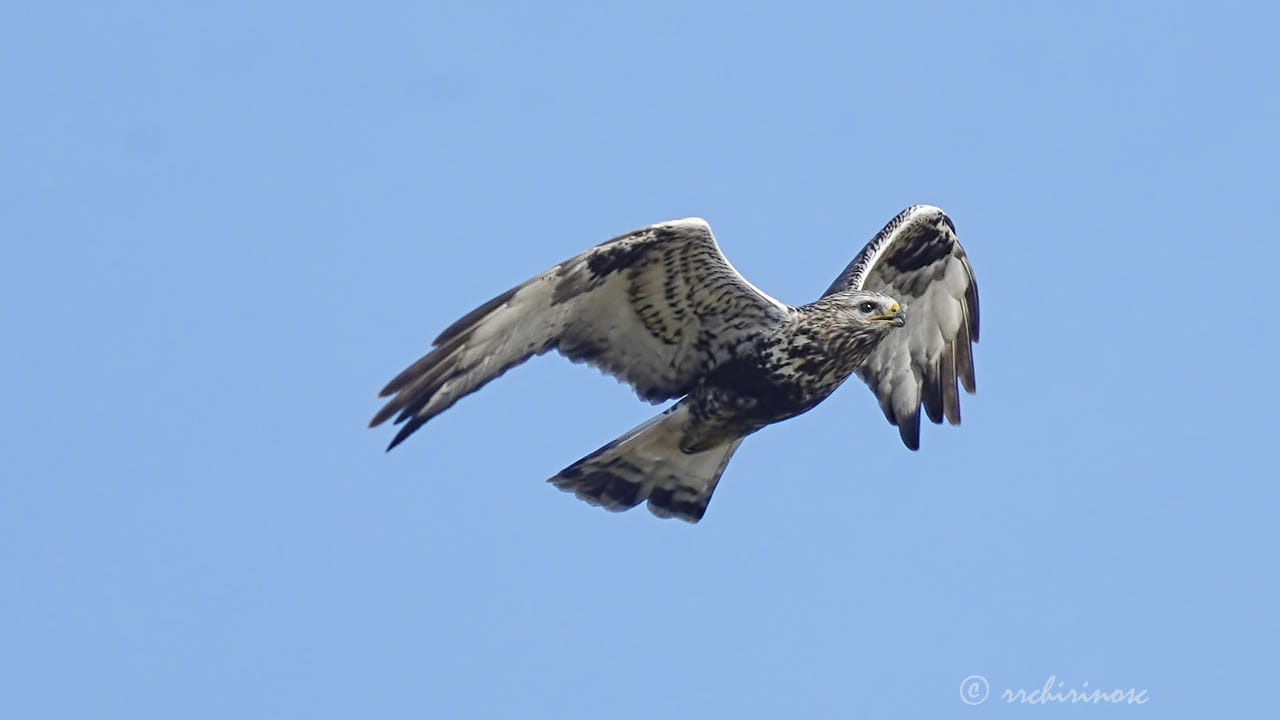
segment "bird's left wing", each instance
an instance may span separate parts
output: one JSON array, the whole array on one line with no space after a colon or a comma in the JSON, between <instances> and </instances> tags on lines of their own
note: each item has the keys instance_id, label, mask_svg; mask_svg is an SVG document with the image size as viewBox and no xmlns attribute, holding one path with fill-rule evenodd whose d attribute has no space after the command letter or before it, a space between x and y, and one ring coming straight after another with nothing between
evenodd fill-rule
<instances>
[{"instance_id":1,"label":"bird's left wing","mask_svg":"<svg viewBox=\"0 0 1280 720\"><path fill-rule=\"evenodd\" d=\"M854 289L878 291L894 298L905 307L906 325L887 336L857 373L876 394L886 418L899 429L904 444L913 451L919 448L920 405L934 423L941 423L944 417L952 424L960 424L957 378L970 395L976 390L971 344L979 340L978 292L973 272L950 219L937 207L918 205L901 212L874 237L823 295Z\"/></svg>"},{"instance_id":2,"label":"bird's left wing","mask_svg":"<svg viewBox=\"0 0 1280 720\"><path fill-rule=\"evenodd\" d=\"M654 402L685 395L705 373L752 343L759 333L790 317L791 309L752 286L729 263L720 250L706 222L696 217L646 227L613 239L564 262L479 307L446 329L435 341L433 350L390 382L379 395L391 398L373 419L371 427L396 415L396 423L405 423L391 444L392 448L428 420L529 357L555 349L574 361L586 362L630 384L642 398Z\"/></svg>"}]
</instances>

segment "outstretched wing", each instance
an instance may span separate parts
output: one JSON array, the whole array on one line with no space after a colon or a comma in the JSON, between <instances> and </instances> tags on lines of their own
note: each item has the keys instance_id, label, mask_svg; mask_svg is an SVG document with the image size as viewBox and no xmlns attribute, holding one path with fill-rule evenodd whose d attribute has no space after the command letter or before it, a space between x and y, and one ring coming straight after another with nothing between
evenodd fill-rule
<instances>
[{"instance_id":1,"label":"outstretched wing","mask_svg":"<svg viewBox=\"0 0 1280 720\"><path fill-rule=\"evenodd\" d=\"M651 226L614 238L549 270L477 308L445 330L434 342L434 349L391 381L379 395L393 397L370 423L373 427L396 415L396 424L405 423L388 448L394 447L431 418L529 357L554 349L576 362L586 362L631 385L643 399L654 402L685 395L700 376L738 352L763 330L785 319L792 309L756 289L733 268L721 252L705 220L691 218Z\"/></svg>"},{"instance_id":2,"label":"outstretched wing","mask_svg":"<svg viewBox=\"0 0 1280 720\"><path fill-rule=\"evenodd\" d=\"M824 295L851 289L873 290L889 295L904 306L906 325L887 336L857 373L875 392L888 421L898 427L904 444L913 451L919 448L920 405L934 423L941 423L944 417L952 424L960 424L957 378L970 395L976 390L971 344L979 339L979 311L977 287L971 267L957 239L952 221L937 207L919 205L908 208L887 224L841 274Z\"/></svg>"}]
</instances>

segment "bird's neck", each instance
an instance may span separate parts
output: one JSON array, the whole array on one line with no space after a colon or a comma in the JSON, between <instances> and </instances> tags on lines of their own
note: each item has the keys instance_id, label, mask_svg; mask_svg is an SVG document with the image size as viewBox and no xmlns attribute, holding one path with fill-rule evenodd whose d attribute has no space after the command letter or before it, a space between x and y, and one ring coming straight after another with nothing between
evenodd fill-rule
<instances>
[{"instance_id":1,"label":"bird's neck","mask_svg":"<svg viewBox=\"0 0 1280 720\"><path fill-rule=\"evenodd\" d=\"M858 320L844 306L825 298L802 308L795 323L792 338L798 350L801 346L812 348L814 357L825 363L824 371L838 374L845 377L866 360L881 338L880 330Z\"/></svg>"}]
</instances>

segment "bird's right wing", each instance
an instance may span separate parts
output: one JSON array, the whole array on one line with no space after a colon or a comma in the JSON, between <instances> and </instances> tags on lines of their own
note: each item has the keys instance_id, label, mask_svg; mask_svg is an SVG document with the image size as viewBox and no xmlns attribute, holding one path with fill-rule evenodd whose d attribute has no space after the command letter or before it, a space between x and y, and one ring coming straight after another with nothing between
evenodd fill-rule
<instances>
[{"instance_id":1,"label":"bird's right wing","mask_svg":"<svg viewBox=\"0 0 1280 720\"><path fill-rule=\"evenodd\" d=\"M852 289L874 290L893 297L905 306L906 325L887 336L856 371L876 395L889 422L897 426L904 444L912 450L918 449L921 404L932 422L960 424L960 412L957 379L969 394L976 390L972 350L979 337L979 310L977 286L971 266L957 238L952 221L937 207L918 205L905 210L887 224L837 278L825 295Z\"/></svg>"},{"instance_id":2,"label":"bird's right wing","mask_svg":"<svg viewBox=\"0 0 1280 720\"><path fill-rule=\"evenodd\" d=\"M395 446L428 420L517 364L553 348L574 361L586 362L630 384L641 397L653 403L686 394L698 378L752 342L762 330L784 321L794 310L753 287L727 262L705 221L693 218L654 225L614 238L551 269L479 307L446 329L434 342L434 349L391 381L379 395L392 397L370 423L373 427L394 416L403 425L388 449Z\"/></svg>"}]
</instances>

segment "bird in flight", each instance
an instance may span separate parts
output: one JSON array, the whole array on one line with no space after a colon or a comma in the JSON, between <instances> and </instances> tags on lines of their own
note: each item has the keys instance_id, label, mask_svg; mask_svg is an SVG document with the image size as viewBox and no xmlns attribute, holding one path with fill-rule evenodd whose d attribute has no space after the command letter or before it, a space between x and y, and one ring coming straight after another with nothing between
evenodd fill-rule
<instances>
[{"instance_id":1,"label":"bird in flight","mask_svg":"<svg viewBox=\"0 0 1280 720\"><path fill-rule=\"evenodd\" d=\"M898 214L869 242L816 302L793 307L764 294L739 274L721 252L706 221L695 218L660 223L613 238L492 299L455 322L435 339L432 350L389 382L378 396L391 398L369 423L374 427L393 417L401 426L388 451L458 400L531 357L554 349L574 362L585 362L631 385L642 399L654 403L679 398L670 408L560 472L549 482L594 505L621 512L645 501L656 516L698 522L703 516L721 473L744 438L768 425L809 411L854 373L869 386L909 450L919 449L921 405L931 422L960 424L957 380L971 395L976 389L971 345L979 336L978 294L974 276L950 218L937 207L916 205Z\"/></svg>"}]
</instances>

